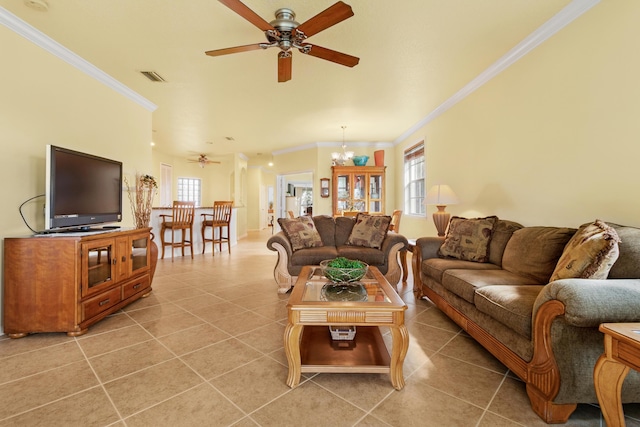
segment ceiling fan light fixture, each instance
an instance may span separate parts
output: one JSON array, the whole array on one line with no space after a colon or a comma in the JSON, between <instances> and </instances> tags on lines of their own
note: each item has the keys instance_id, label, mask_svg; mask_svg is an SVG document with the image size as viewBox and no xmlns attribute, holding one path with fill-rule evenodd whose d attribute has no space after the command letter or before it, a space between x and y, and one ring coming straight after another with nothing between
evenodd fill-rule
<instances>
[{"instance_id":1,"label":"ceiling fan light fixture","mask_svg":"<svg viewBox=\"0 0 640 427\"><path fill-rule=\"evenodd\" d=\"M272 26L282 33L284 31L292 31L300 25L295 19L295 13L291 9L287 8L279 8L275 13L276 19L270 22L271 27Z\"/></svg>"},{"instance_id":2,"label":"ceiling fan light fixture","mask_svg":"<svg viewBox=\"0 0 640 427\"><path fill-rule=\"evenodd\" d=\"M338 1L334 4L301 24L295 21L296 14L290 8L280 8L275 13L276 18L269 23L239 0L218 0L222 3L261 30L265 35L267 42L206 51L205 54L213 57L230 54L270 48L274 47L278 48L278 82L282 83L291 80L292 56L292 51L296 49L305 54L352 68L359 63L359 58L315 45L306 44L306 39L353 16L353 9L342 1Z\"/></svg>"}]
</instances>

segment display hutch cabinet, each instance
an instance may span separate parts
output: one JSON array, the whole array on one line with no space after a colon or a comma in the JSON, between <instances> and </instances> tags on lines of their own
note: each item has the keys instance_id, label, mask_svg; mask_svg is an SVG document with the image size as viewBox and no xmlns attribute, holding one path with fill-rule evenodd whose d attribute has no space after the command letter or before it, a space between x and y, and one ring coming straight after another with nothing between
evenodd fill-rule
<instances>
[{"instance_id":1,"label":"display hutch cabinet","mask_svg":"<svg viewBox=\"0 0 640 427\"><path fill-rule=\"evenodd\" d=\"M45 332L66 332L70 337L84 334L91 325L132 302L149 294L151 290L150 265L150 228L86 234L82 233L37 236L21 238L5 238L4 243L4 331L10 338L20 338L30 333Z\"/></svg>"},{"instance_id":2,"label":"display hutch cabinet","mask_svg":"<svg viewBox=\"0 0 640 427\"><path fill-rule=\"evenodd\" d=\"M346 212L367 212L370 214L385 214L384 200L385 182L385 166L333 166L333 216L339 216Z\"/></svg>"}]
</instances>

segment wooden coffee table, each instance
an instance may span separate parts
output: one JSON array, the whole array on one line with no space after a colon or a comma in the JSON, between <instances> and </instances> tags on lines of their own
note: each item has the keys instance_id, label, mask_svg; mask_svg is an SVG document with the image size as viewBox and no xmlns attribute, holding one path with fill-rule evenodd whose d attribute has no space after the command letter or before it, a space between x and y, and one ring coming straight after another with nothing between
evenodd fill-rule
<instances>
[{"instance_id":1,"label":"wooden coffee table","mask_svg":"<svg viewBox=\"0 0 640 427\"><path fill-rule=\"evenodd\" d=\"M320 268L316 266L305 266L300 273L288 302L288 322L284 335L284 344L289 367L287 385L294 387L299 384L301 373L311 372L318 373L389 373L392 386L399 391L404 387L403 364L407 352L409 341L408 331L404 323L404 316L407 306L376 267L369 267L368 274L360 281L367 293L362 296L363 301L350 300L344 301L327 300L326 284L331 283L322 276ZM328 326L356 326L356 335L353 341L332 340ZM389 327L392 335L392 350L390 356L380 332L379 326Z\"/></svg>"}]
</instances>

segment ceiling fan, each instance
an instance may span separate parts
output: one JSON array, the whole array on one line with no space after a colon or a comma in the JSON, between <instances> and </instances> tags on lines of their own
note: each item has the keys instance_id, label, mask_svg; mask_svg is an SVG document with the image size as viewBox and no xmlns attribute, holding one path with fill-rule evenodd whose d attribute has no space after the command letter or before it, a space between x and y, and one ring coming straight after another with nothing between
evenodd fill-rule
<instances>
[{"instance_id":1,"label":"ceiling fan","mask_svg":"<svg viewBox=\"0 0 640 427\"><path fill-rule=\"evenodd\" d=\"M208 159L206 154L199 154L199 157L196 159L187 159L188 162L193 163L198 163L198 164L200 168L204 168L207 164L218 164L222 163L220 161L216 161L210 160Z\"/></svg>"},{"instance_id":2,"label":"ceiling fan","mask_svg":"<svg viewBox=\"0 0 640 427\"><path fill-rule=\"evenodd\" d=\"M301 24L295 21L295 14L290 8L280 8L275 13L276 19L269 23L262 18L238 0L218 0L264 32L268 42L207 51L205 55L218 56L229 54L276 47L280 49L278 56L278 82L285 82L291 79L292 69L292 50L297 49L302 53L350 67L358 64L359 58L305 42L306 39L354 15L351 7L343 2L339 1L320 13Z\"/></svg>"}]
</instances>

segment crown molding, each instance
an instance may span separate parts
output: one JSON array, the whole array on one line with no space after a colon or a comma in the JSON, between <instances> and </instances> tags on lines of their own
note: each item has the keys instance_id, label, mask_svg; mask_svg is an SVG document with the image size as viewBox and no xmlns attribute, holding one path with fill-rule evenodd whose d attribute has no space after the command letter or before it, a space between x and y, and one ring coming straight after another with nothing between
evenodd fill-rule
<instances>
[{"instance_id":1,"label":"crown molding","mask_svg":"<svg viewBox=\"0 0 640 427\"><path fill-rule=\"evenodd\" d=\"M599 3L601 0L574 0L559 12L524 39L452 96L437 107L423 119L414 125L392 142L396 145L402 142L412 134L429 123L475 91L501 72L513 64L549 38L568 25L584 13Z\"/></svg>"},{"instance_id":2,"label":"crown molding","mask_svg":"<svg viewBox=\"0 0 640 427\"><path fill-rule=\"evenodd\" d=\"M140 105L151 112L156 110L157 106L139 94L118 81L43 33L11 13L3 7L0 7L0 24L1 24L50 53L66 62L110 88Z\"/></svg>"}]
</instances>

